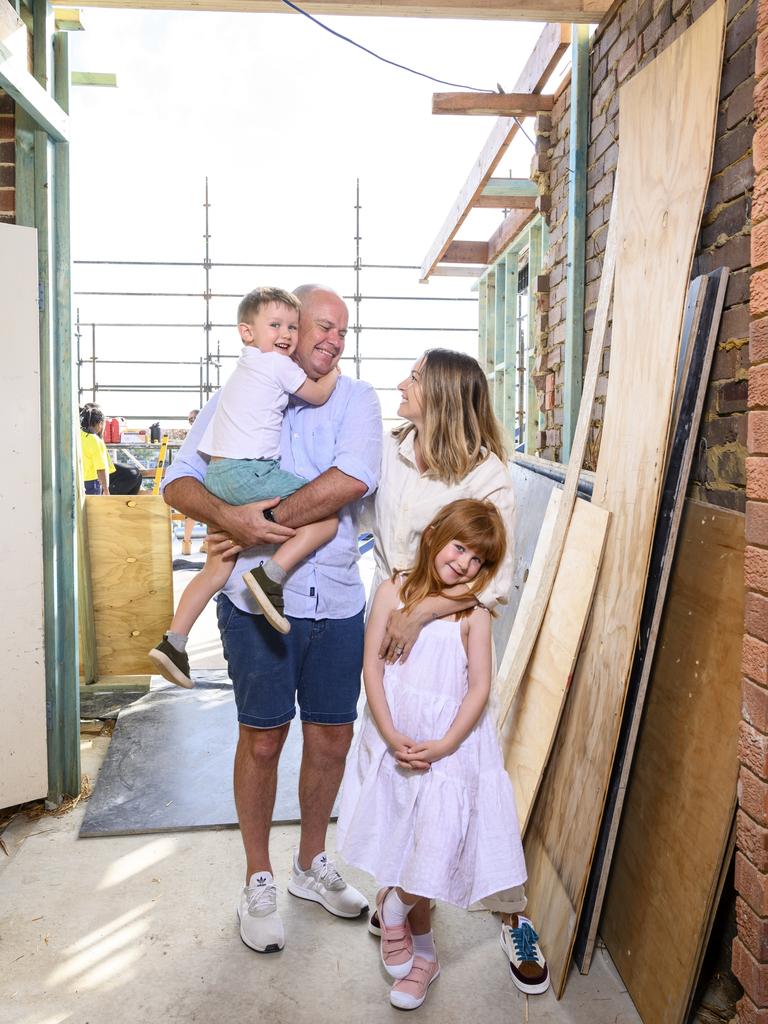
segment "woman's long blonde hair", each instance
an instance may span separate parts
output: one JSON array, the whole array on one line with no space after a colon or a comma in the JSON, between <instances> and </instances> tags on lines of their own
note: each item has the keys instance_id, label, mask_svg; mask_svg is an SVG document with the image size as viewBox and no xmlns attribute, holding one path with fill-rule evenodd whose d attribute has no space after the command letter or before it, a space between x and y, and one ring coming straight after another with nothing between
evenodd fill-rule
<instances>
[{"instance_id":1,"label":"woman's long blonde hair","mask_svg":"<svg viewBox=\"0 0 768 1024\"><path fill-rule=\"evenodd\" d=\"M477 360L465 354L440 348L425 351L420 380L423 424L418 434L421 455L426 466L427 475L449 484L458 483L486 457L483 449L496 455L502 462L506 462L501 426L493 413L487 380ZM412 424L406 424L392 431L399 442L417 428Z\"/></svg>"},{"instance_id":2,"label":"woman's long blonde hair","mask_svg":"<svg viewBox=\"0 0 768 1024\"><path fill-rule=\"evenodd\" d=\"M437 574L435 567L435 556L452 541L457 541L469 548L482 559L483 565L475 578L468 584L465 594L451 598L460 601L468 594L476 595L484 589L495 574L506 553L507 543L506 529L498 509L491 502L472 499L459 499L445 506L425 529L421 536L415 564L406 574L399 591L404 608L408 610L426 598L445 591L446 585ZM398 571L392 578L397 583Z\"/></svg>"}]
</instances>

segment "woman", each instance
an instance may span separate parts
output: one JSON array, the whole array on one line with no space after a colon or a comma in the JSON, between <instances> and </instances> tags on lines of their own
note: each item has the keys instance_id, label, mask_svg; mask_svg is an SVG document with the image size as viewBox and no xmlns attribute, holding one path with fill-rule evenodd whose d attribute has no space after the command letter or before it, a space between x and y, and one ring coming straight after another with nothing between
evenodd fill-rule
<instances>
[{"instance_id":1,"label":"woman","mask_svg":"<svg viewBox=\"0 0 768 1024\"><path fill-rule=\"evenodd\" d=\"M418 360L407 379L398 386L403 398L397 413L409 422L385 437L380 484L375 496L374 549L376 572L371 597L381 581L392 577L393 571L413 565L423 530L444 506L460 498L488 500L498 507L507 531L507 554L490 584L478 596L456 601L453 597L431 596L407 611L398 610L391 612L379 653L388 663L405 662L424 625L480 602L491 610L497 604L506 602L512 585L514 558L513 546L514 496L500 426L493 413L487 381L478 362L471 356L443 349L431 349ZM483 905L502 914L501 944L509 959L512 978L518 988L530 994L543 992L549 985L548 969L530 921L521 915L527 903L523 886L518 886L483 901ZM378 919L374 911L370 930L380 934ZM454 592L461 595L463 584Z\"/></svg>"},{"instance_id":2,"label":"woman","mask_svg":"<svg viewBox=\"0 0 768 1024\"><path fill-rule=\"evenodd\" d=\"M82 454L84 487L86 495L110 494L109 475L114 468L104 442L101 436L105 423L103 411L96 405L89 403L80 410L80 420L81 430L80 434Z\"/></svg>"},{"instance_id":3,"label":"woman","mask_svg":"<svg viewBox=\"0 0 768 1024\"><path fill-rule=\"evenodd\" d=\"M508 532L508 552L495 578L479 598L489 609L508 600L514 566L512 544L514 509L514 495L501 434L501 427L493 414L487 381L477 361L468 355L443 349L431 349L418 360L408 377L398 387L403 397L397 413L409 422L393 431L384 441L381 481L375 496L374 554L377 571L373 590L396 570L413 564L422 531L445 505L460 498L488 500L498 507ZM409 613L393 612L380 652L388 661L405 660L425 623L474 604L474 598L458 605L453 599L435 597L424 601Z\"/></svg>"}]
</instances>

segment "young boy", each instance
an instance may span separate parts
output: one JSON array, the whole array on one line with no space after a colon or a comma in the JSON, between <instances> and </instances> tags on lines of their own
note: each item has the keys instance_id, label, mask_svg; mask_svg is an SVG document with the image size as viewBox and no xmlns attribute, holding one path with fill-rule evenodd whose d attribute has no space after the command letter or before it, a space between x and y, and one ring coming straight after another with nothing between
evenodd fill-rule
<instances>
[{"instance_id":1,"label":"young boy","mask_svg":"<svg viewBox=\"0 0 768 1024\"><path fill-rule=\"evenodd\" d=\"M218 406L197 450L210 459L204 483L207 489L227 503L237 505L292 494L308 481L280 469L280 440L283 412L292 393L313 406L327 402L339 377L336 369L315 382L290 358L297 345L300 302L292 294L277 288L258 288L246 295L238 306L238 329L244 345L235 370L222 389ZM209 556L203 570L185 589L168 632L149 654L165 679L188 688L193 686L186 649L189 631L211 597L223 587L229 577L236 556ZM290 631L290 623L285 619L282 586L288 573L307 556L334 537L339 519L331 517L299 528L293 537L283 543L266 563L245 574L244 580L271 625L284 634Z\"/></svg>"}]
</instances>

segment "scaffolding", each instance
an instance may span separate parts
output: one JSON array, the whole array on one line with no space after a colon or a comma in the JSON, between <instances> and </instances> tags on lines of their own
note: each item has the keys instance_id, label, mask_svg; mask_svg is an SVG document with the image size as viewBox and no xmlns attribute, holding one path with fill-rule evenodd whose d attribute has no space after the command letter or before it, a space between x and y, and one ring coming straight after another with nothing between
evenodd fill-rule
<instances>
[{"instance_id":1,"label":"scaffolding","mask_svg":"<svg viewBox=\"0 0 768 1024\"><path fill-rule=\"evenodd\" d=\"M214 321L211 303L220 299L240 300L242 292L212 291L213 272L224 275L235 270L330 270L348 272L354 282L353 293L342 296L352 307L353 321L349 326L353 341L342 358L355 377L370 380L381 397L398 389L392 384L382 384L364 372L364 363L412 363L424 348L391 355L366 350L367 338L382 332L413 332L452 336L437 343L447 347L461 347L476 352L477 324L477 297L392 294L362 294L362 279L367 272L384 271L400 274L419 272L418 265L363 262L361 250L361 207L359 178L355 188L354 262L348 264L215 262L211 258L211 235L209 185L206 177L204 196L204 255L202 261L123 260L73 260L74 267L156 268L184 268L203 272L204 291L73 290L78 300L99 296L123 299L166 300L202 299L204 314L203 322L152 322L139 319L114 321L93 319L83 314L79 300L76 309L77 384L79 402L99 402L100 395L156 394L160 397L187 393L201 407L223 383L222 371L225 361L237 359L236 324ZM103 341L104 332L122 329L145 330L187 329L201 332L201 351L195 358L181 359L113 358L109 350L113 343ZM364 302L392 303L471 303L471 325L447 325L361 322ZM173 383L137 383L101 378L104 367L137 367L136 376L157 366L189 368L190 380ZM108 412L129 422L139 420L186 421L187 415L178 411L166 413L159 407L150 413L137 413L127 408ZM230 328L233 352L223 351L220 339L214 342L215 331Z\"/></svg>"}]
</instances>

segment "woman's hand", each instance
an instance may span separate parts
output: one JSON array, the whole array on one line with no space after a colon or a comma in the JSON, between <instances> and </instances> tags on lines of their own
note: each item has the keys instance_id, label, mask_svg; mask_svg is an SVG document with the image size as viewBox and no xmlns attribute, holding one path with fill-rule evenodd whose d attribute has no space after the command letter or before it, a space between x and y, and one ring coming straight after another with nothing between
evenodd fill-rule
<instances>
[{"instance_id":1,"label":"woman's hand","mask_svg":"<svg viewBox=\"0 0 768 1024\"><path fill-rule=\"evenodd\" d=\"M407 612L401 609L395 609L390 615L387 622L386 631L379 650L379 658L385 660L389 665L399 661L404 664L424 625L424 621L418 614L417 609Z\"/></svg>"},{"instance_id":2,"label":"woman's hand","mask_svg":"<svg viewBox=\"0 0 768 1024\"><path fill-rule=\"evenodd\" d=\"M209 556L218 557L225 561L235 561L238 555L243 549L226 533L220 530L216 530L207 534L207 552Z\"/></svg>"}]
</instances>

